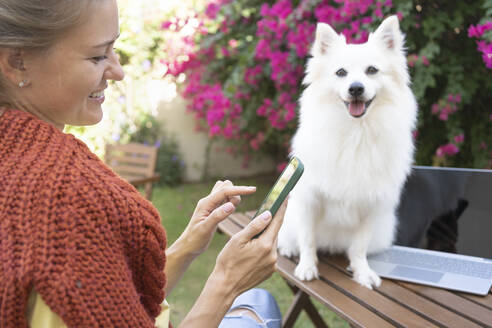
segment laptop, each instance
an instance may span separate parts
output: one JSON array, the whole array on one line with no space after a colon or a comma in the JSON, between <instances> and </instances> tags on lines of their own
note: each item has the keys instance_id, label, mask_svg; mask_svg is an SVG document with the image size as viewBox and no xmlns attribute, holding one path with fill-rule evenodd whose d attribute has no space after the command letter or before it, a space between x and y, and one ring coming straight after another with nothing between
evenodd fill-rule
<instances>
[{"instance_id":1,"label":"laptop","mask_svg":"<svg viewBox=\"0 0 492 328\"><path fill-rule=\"evenodd\" d=\"M368 261L371 268L382 277L427 285L481 295L489 293L492 283L492 170L423 167L415 165L402 193L400 206L398 211L399 221L398 235L395 245L382 252L368 256Z\"/></svg>"},{"instance_id":2,"label":"laptop","mask_svg":"<svg viewBox=\"0 0 492 328\"><path fill-rule=\"evenodd\" d=\"M482 258L414 248L393 245L392 247L382 253L374 254L368 257L369 266L382 277L417 283L459 291L482 295L488 294L492 284L492 260Z\"/></svg>"}]
</instances>

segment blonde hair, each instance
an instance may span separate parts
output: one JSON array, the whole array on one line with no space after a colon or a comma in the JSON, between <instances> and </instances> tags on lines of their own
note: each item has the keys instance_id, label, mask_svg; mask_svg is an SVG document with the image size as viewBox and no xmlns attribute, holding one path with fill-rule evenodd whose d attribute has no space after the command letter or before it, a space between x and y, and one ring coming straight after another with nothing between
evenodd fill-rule
<instances>
[{"instance_id":1,"label":"blonde hair","mask_svg":"<svg viewBox=\"0 0 492 328\"><path fill-rule=\"evenodd\" d=\"M39 52L47 50L52 46L62 37L72 29L81 23L89 6L94 0L0 0L0 48L8 48ZM3 77L0 73L0 104L7 104L10 102L6 93L6 85Z\"/></svg>"}]
</instances>

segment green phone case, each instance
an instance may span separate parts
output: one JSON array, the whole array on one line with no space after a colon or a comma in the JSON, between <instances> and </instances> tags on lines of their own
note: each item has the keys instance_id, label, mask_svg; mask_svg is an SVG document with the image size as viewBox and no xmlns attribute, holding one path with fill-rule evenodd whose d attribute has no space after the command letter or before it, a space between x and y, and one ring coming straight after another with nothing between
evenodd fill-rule
<instances>
[{"instance_id":1,"label":"green phone case","mask_svg":"<svg viewBox=\"0 0 492 328\"><path fill-rule=\"evenodd\" d=\"M277 180L263 201L261 205L258 210L253 217L254 218L266 210L270 210L273 217L289 193L293 188L296 184L301 176L304 170L304 166L300 159L294 156L290 160L288 164L277 179ZM295 165L295 168L291 176L287 182L284 188L281 189L279 195L274 200L273 204L270 206L265 206L270 197L276 190L277 185L280 183L284 173L288 170L291 165Z\"/></svg>"}]
</instances>

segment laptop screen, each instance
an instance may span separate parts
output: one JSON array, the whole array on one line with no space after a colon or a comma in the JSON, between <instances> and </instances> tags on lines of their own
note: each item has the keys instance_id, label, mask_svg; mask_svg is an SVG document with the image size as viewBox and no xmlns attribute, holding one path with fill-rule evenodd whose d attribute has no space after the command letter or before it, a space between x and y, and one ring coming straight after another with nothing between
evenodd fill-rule
<instances>
[{"instance_id":1,"label":"laptop screen","mask_svg":"<svg viewBox=\"0 0 492 328\"><path fill-rule=\"evenodd\" d=\"M395 244L405 246L424 248L492 259L492 170L426 167L422 166L414 166L412 171L402 192L400 205L398 211L399 223L397 237Z\"/></svg>"}]
</instances>

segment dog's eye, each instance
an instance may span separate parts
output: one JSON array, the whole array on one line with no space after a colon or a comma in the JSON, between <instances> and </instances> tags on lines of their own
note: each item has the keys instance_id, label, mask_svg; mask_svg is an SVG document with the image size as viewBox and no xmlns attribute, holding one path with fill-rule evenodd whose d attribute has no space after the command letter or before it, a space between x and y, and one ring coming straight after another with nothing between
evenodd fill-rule
<instances>
[{"instance_id":1,"label":"dog's eye","mask_svg":"<svg viewBox=\"0 0 492 328\"><path fill-rule=\"evenodd\" d=\"M339 69L337 72L336 70L336 75L339 77L345 77L347 75L347 71L344 69L343 68Z\"/></svg>"},{"instance_id":2,"label":"dog's eye","mask_svg":"<svg viewBox=\"0 0 492 328\"><path fill-rule=\"evenodd\" d=\"M366 74L372 75L377 73L378 71L378 69L377 68L373 66L369 66L366 70Z\"/></svg>"}]
</instances>

